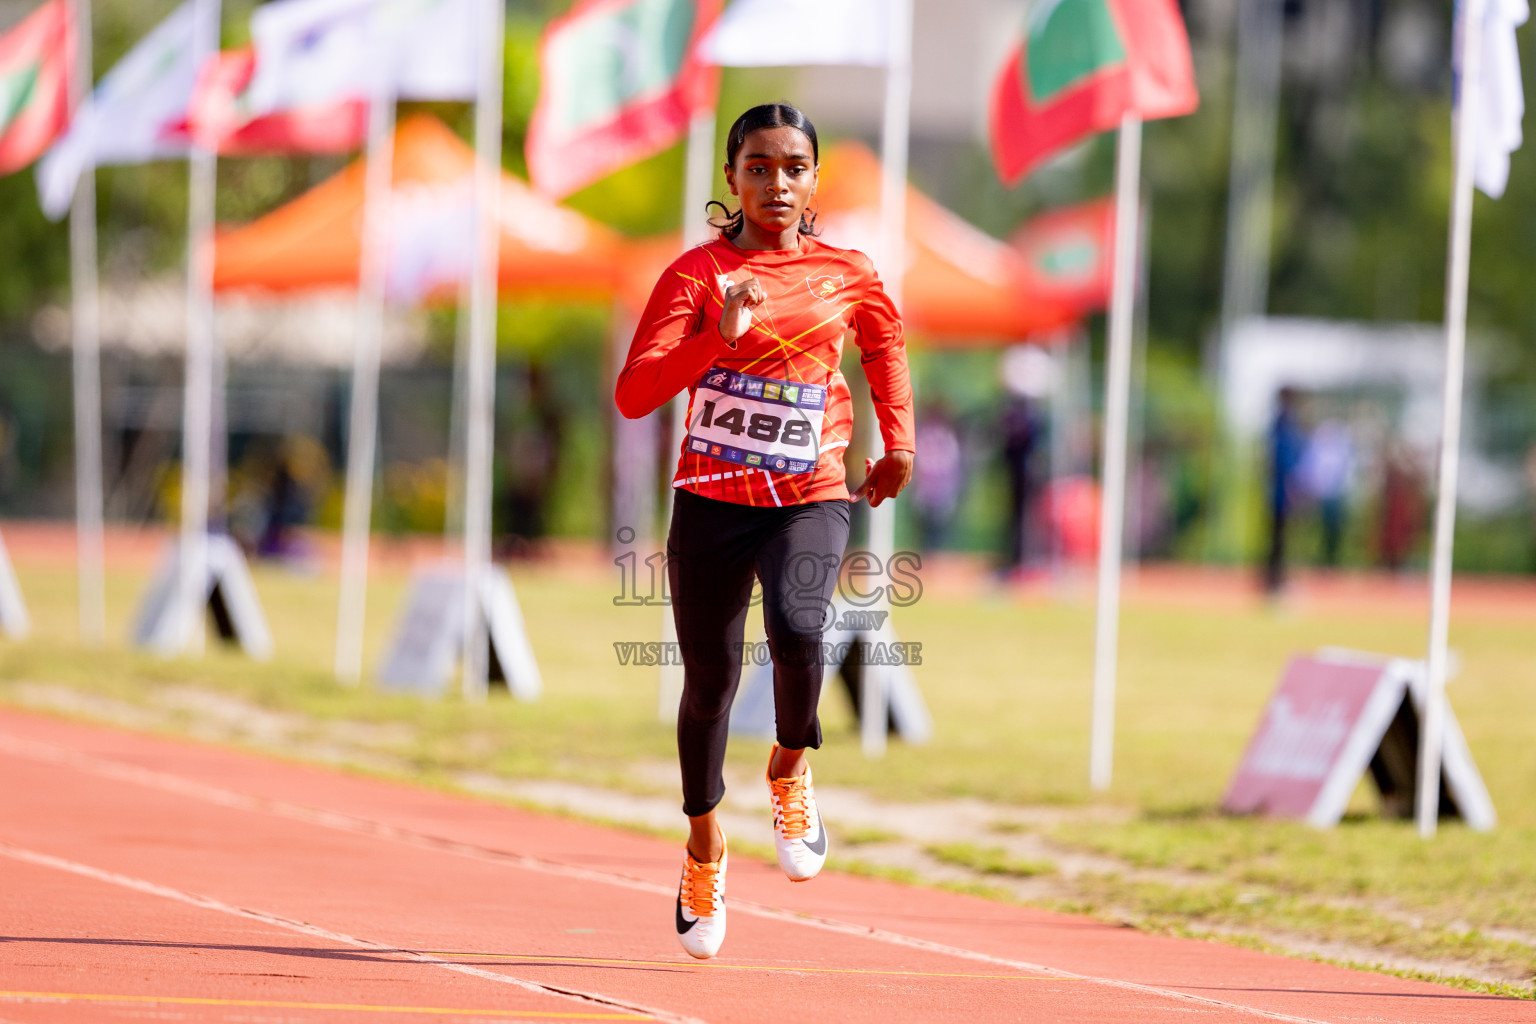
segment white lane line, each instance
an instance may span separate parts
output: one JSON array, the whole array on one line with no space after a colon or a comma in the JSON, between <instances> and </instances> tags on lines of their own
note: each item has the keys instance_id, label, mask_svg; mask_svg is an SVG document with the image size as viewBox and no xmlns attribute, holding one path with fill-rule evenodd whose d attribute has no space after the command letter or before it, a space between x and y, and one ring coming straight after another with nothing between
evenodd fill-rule
<instances>
[{"instance_id":1,"label":"white lane line","mask_svg":"<svg viewBox=\"0 0 1536 1024\"><path fill-rule=\"evenodd\" d=\"M292 820L478 860L512 866L539 873L597 883L674 898L676 889L640 878L540 859L529 855L461 842L354 816L246 795L169 774L78 753L70 749L0 733L0 752L70 767L106 778L130 782L226 807L270 814ZM732 911L962 959L1072 980L1189 1003L1205 1009L1227 1011L1290 1024L1324 1024L1328 1022L1143 983L1080 973L936 942L874 927L732 898Z\"/></svg>"},{"instance_id":2,"label":"white lane line","mask_svg":"<svg viewBox=\"0 0 1536 1024\"><path fill-rule=\"evenodd\" d=\"M622 1011L673 1024L706 1024L694 1018L683 1017L590 993L531 982L510 975L442 959L429 953L377 943L256 909L236 906L210 897L101 869L63 858L22 848L0 840L0 854L18 861L65 872L200 908L256 921L299 934L381 954L403 956L417 962L482 979L510 985L544 996L553 996Z\"/></svg>"}]
</instances>

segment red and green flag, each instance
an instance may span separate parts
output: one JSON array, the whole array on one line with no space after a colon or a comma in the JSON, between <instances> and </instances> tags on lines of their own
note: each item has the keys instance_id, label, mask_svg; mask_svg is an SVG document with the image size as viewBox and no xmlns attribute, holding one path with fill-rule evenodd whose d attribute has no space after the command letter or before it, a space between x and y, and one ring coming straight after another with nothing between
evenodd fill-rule
<instances>
[{"instance_id":1,"label":"red and green flag","mask_svg":"<svg viewBox=\"0 0 1536 1024\"><path fill-rule=\"evenodd\" d=\"M1100 199L1046 212L1026 223L1010 239L1010 244L1023 258L1028 269L1029 293L1080 318L1108 308L1111 294L1115 216L1113 199Z\"/></svg>"},{"instance_id":2,"label":"red and green flag","mask_svg":"<svg viewBox=\"0 0 1536 1024\"><path fill-rule=\"evenodd\" d=\"M250 109L250 85L255 75L257 55L253 47L221 52L209 58L199 74L187 112L185 128L200 144L223 155L236 156L289 153L344 153L360 148L366 140L367 101L353 98L285 108L257 116Z\"/></svg>"},{"instance_id":3,"label":"red and green flag","mask_svg":"<svg viewBox=\"0 0 1536 1024\"><path fill-rule=\"evenodd\" d=\"M0 175L12 173L34 162L67 127L69 120L69 87L75 54L75 39L68 0L49 0L0 38Z\"/></svg>"},{"instance_id":4,"label":"red and green flag","mask_svg":"<svg viewBox=\"0 0 1536 1024\"><path fill-rule=\"evenodd\" d=\"M719 14L721 0L580 0L567 15L548 26L541 43L541 91L529 127L525 149L531 183L546 196L559 199L625 166L657 153L684 136L692 113L713 106L720 78L718 68L699 62L693 51Z\"/></svg>"},{"instance_id":5,"label":"red and green flag","mask_svg":"<svg viewBox=\"0 0 1536 1024\"><path fill-rule=\"evenodd\" d=\"M1029 10L1022 41L1012 50L993 86L989 121L992 153L999 176L1006 184L1015 184L1046 159L1087 136L1115 128L1125 113L1135 113L1148 120L1193 113L1199 101L1186 32L1175 0L1034 0Z\"/></svg>"}]
</instances>

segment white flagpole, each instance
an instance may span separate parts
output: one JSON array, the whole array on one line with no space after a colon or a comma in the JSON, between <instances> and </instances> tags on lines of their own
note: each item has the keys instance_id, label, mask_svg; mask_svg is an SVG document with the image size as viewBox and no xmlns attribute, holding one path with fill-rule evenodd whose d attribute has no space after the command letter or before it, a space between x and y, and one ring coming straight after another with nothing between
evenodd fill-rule
<instances>
[{"instance_id":1,"label":"white flagpole","mask_svg":"<svg viewBox=\"0 0 1536 1024\"><path fill-rule=\"evenodd\" d=\"M484 699L488 691L488 643L481 591L490 566L494 413L500 227L499 202L502 151L503 51L505 6L503 0L483 0L485 33L480 56L480 76L476 106L475 222L477 233L472 274L470 345L467 361L467 413L463 543L466 578L464 605L463 695L468 699Z\"/></svg>"},{"instance_id":2,"label":"white flagpole","mask_svg":"<svg viewBox=\"0 0 1536 1024\"><path fill-rule=\"evenodd\" d=\"M685 160L682 238L684 250L708 241L710 230L703 210L711 195L715 172L716 109L711 106L694 112L690 120ZM683 668L663 657L658 702L658 715L662 721L675 721L683 688ZM666 458L674 461L682 447L687 428L687 398L685 393L673 399L665 425L670 441ZM676 642L676 627L671 606L662 605L662 634L663 650L670 650ZM663 547L664 552L666 524L670 522L674 490L668 486L662 499ZM675 462L669 460L666 464L669 474Z\"/></svg>"},{"instance_id":3,"label":"white flagpole","mask_svg":"<svg viewBox=\"0 0 1536 1024\"><path fill-rule=\"evenodd\" d=\"M0 536L0 635L16 639L24 638L30 633L31 621L2 536Z\"/></svg>"},{"instance_id":4,"label":"white flagpole","mask_svg":"<svg viewBox=\"0 0 1536 1024\"><path fill-rule=\"evenodd\" d=\"M212 241L215 212L217 156L195 140L190 151L187 274L187 327L183 430L183 455L178 606L181 622L175 647L179 651L202 653L205 631L202 627L208 576L208 530L213 414L214 358L213 348ZM198 0L194 8L193 47L196 67L218 49L221 0Z\"/></svg>"},{"instance_id":5,"label":"white flagpole","mask_svg":"<svg viewBox=\"0 0 1536 1024\"><path fill-rule=\"evenodd\" d=\"M682 242L684 250L708 241L711 235L704 208L710 199L716 172L715 136L717 112L714 105L694 112L690 118L685 158L684 203L682 226Z\"/></svg>"},{"instance_id":6,"label":"white flagpole","mask_svg":"<svg viewBox=\"0 0 1536 1024\"><path fill-rule=\"evenodd\" d=\"M1455 171L1452 195L1445 311L1446 353L1442 433L1431 580L1431 605L1426 688L1419 755L1416 809L1418 832L1426 840L1436 835L1446 714L1445 687L1464 374L1468 280L1472 221L1473 173L1477 139L1477 95L1482 57L1482 5L1476 0L1461 0L1460 7L1460 76L1455 118Z\"/></svg>"},{"instance_id":7,"label":"white flagpole","mask_svg":"<svg viewBox=\"0 0 1536 1024\"><path fill-rule=\"evenodd\" d=\"M1117 193L1114 263L1107 362L1104 436L1090 762L1090 784L1095 791L1108 789L1112 775L1115 698L1126 473L1128 416L1138 232L1142 121L1138 114L1126 113L1121 119L1116 172Z\"/></svg>"},{"instance_id":8,"label":"white flagpole","mask_svg":"<svg viewBox=\"0 0 1536 1024\"><path fill-rule=\"evenodd\" d=\"M1136 497L1145 466L1147 409L1145 400L1149 347L1147 343L1149 306L1145 294L1149 275L1151 214L1150 204L1143 203L1138 206L1139 221L1136 271L1133 289L1132 365L1128 390L1127 463L1126 507L1124 520L1122 564L1128 563L1131 577L1134 581L1144 559L1143 540L1146 528L1144 503Z\"/></svg>"},{"instance_id":9,"label":"white flagpole","mask_svg":"<svg viewBox=\"0 0 1536 1024\"><path fill-rule=\"evenodd\" d=\"M881 280L896 309L901 308L906 256L906 214L912 75L913 0L890 0L890 35L882 125L881 252L886 273ZM861 746L866 757L883 757L887 742L890 668L866 663L860 669ZM889 500L868 510L868 550L882 568L888 566L895 549L895 503ZM883 454L883 440L872 403L863 418L867 449ZM877 608L886 612L875 639L889 639L892 634L888 603L882 596Z\"/></svg>"},{"instance_id":10,"label":"white flagpole","mask_svg":"<svg viewBox=\"0 0 1536 1024\"><path fill-rule=\"evenodd\" d=\"M391 62L384 62L370 97L364 204L360 254L357 329L351 394L335 672L341 682L354 686L361 682L372 490L377 443L379 370L384 316L384 287L387 264L390 194L392 189L395 109Z\"/></svg>"},{"instance_id":11,"label":"white flagpole","mask_svg":"<svg viewBox=\"0 0 1536 1024\"><path fill-rule=\"evenodd\" d=\"M94 164L88 162L75 187L70 216L73 370L79 620L82 639L90 645L101 645L105 639L104 552L98 278L97 273L96 180ZM90 0L71 0L77 41L77 58L71 85L71 110L78 110L90 93L92 82L92 24ZM82 140L87 153L94 150L88 139Z\"/></svg>"},{"instance_id":12,"label":"white flagpole","mask_svg":"<svg viewBox=\"0 0 1536 1024\"><path fill-rule=\"evenodd\" d=\"M1283 0L1250 0L1237 6L1237 39L1221 317L1213 351L1207 352L1207 373L1220 394L1225 391L1226 353L1238 323L1267 312L1279 95L1283 49ZM1220 510L1208 509L1203 530L1203 561L1212 561L1218 541ZM1213 478L1225 471L1221 445L1214 445L1206 459L1207 470Z\"/></svg>"},{"instance_id":13,"label":"white flagpole","mask_svg":"<svg viewBox=\"0 0 1536 1024\"><path fill-rule=\"evenodd\" d=\"M888 275L882 282L886 292L897 307L901 305L906 251L905 243L912 69L913 0L890 0L890 38L882 123L881 244Z\"/></svg>"},{"instance_id":14,"label":"white flagpole","mask_svg":"<svg viewBox=\"0 0 1536 1024\"><path fill-rule=\"evenodd\" d=\"M1272 216L1276 131L1282 48L1282 0L1255 0L1238 8L1237 82L1234 99L1224 278L1221 314L1221 343L1226 344L1238 322L1266 310Z\"/></svg>"},{"instance_id":15,"label":"white flagpole","mask_svg":"<svg viewBox=\"0 0 1536 1024\"><path fill-rule=\"evenodd\" d=\"M473 298L473 271L468 279L461 281L459 290L450 401L444 533L445 548L452 548L452 538L457 538L462 546L464 523L464 486L463 469L466 460L465 448L468 359Z\"/></svg>"}]
</instances>

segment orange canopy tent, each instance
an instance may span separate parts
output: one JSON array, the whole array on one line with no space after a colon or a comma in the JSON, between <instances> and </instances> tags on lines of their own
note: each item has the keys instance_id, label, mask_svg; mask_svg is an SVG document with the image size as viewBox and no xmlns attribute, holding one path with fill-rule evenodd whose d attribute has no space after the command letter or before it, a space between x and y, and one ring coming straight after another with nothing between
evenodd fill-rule
<instances>
[{"instance_id":1,"label":"orange canopy tent","mask_svg":"<svg viewBox=\"0 0 1536 1024\"><path fill-rule=\"evenodd\" d=\"M220 234L215 243L214 288L221 292L245 290L280 293L327 287L357 287L366 161L359 159L331 178L283 206L249 224ZM625 242L613 231L579 214L540 197L518 178L503 172L500 202L501 238L499 280L501 291L587 297L609 297L617 290L624 259ZM474 169L475 151L437 119L420 113L400 122L394 140L394 188L397 195L416 187L452 189L469 181Z\"/></svg>"},{"instance_id":2,"label":"orange canopy tent","mask_svg":"<svg viewBox=\"0 0 1536 1024\"><path fill-rule=\"evenodd\" d=\"M1078 311L1038 291L1026 262L1010 246L985 234L918 190L908 186L903 316L912 333L923 335L926 345L965 345L987 340L1014 341L1077 321ZM879 198L882 167L873 153L859 143L839 143L823 152L816 200L823 239L830 244L876 253L880 241Z\"/></svg>"}]
</instances>

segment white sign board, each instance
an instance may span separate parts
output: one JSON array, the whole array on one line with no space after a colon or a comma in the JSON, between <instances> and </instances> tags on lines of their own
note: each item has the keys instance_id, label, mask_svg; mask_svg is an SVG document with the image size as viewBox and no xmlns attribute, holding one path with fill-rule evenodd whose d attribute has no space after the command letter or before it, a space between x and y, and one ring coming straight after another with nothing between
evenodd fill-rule
<instances>
[{"instance_id":1,"label":"white sign board","mask_svg":"<svg viewBox=\"0 0 1536 1024\"><path fill-rule=\"evenodd\" d=\"M1226 812L1300 818L1317 827L1330 827L1340 820L1360 779L1368 770L1383 798L1383 810L1388 816L1411 818L1414 806L1419 728L1424 703L1425 677L1423 662L1331 649L1291 660L1221 803ZM1459 814L1474 830L1492 829L1496 814L1454 715L1448 707L1440 804L1443 814Z\"/></svg>"},{"instance_id":2,"label":"white sign board","mask_svg":"<svg viewBox=\"0 0 1536 1024\"><path fill-rule=\"evenodd\" d=\"M273 643L270 631L245 558L239 546L227 535L210 534L207 540L207 577L203 591L203 599L219 637L227 643L237 643L252 658L265 661L272 656ZM176 596L180 582L180 544L173 543L166 548L152 583L142 600L132 635L133 645L167 655L177 654L185 648L184 619L176 608Z\"/></svg>"},{"instance_id":3,"label":"white sign board","mask_svg":"<svg viewBox=\"0 0 1536 1024\"><path fill-rule=\"evenodd\" d=\"M0 633L17 640L24 637L30 632L30 621L17 580L2 537L0 537Z\"/></svg>"},{"instance_id":4,"label":"white sign board","mask_svg":"<svg viewBox=\"0 0 1536 1024\"><path fill-rule=\"evenodd\" d=\"M376 679L384 689L441 695L450 683L463 649L465 569L460 564L443 564L415 572L392 641ZM491 565L479 583L475 608L484 617L490 649L489 679L505 681L511 694L521 700L535 700L542 694L542 681L511 580L503 568Z\"/></svg>"},{"instance_id":5,"label":"white sign board","mask_svg":"<svg viewBox=\"0 0 1536 1024\"><path fill-rule=\"evenodd\" d=\"M921 662L917 645L900 643L893 629L885 629L883 641L877 623L860 621L862 617L877 614L849 607L840 597L831 601L832 627L823 633L824 650L829 645L834 658L825 664L824 682L836 675L842 679L857 717L861 714L861 672L865 656L889 665L888 684L889 730L911 744L925 744L932 736L932 719L910 667ZM732 708L730 727L734 733L772 737L775 733L775 717L772 662L765 658L766 663L743 666L743 678Z\"/></svg>"}]
</instances>

